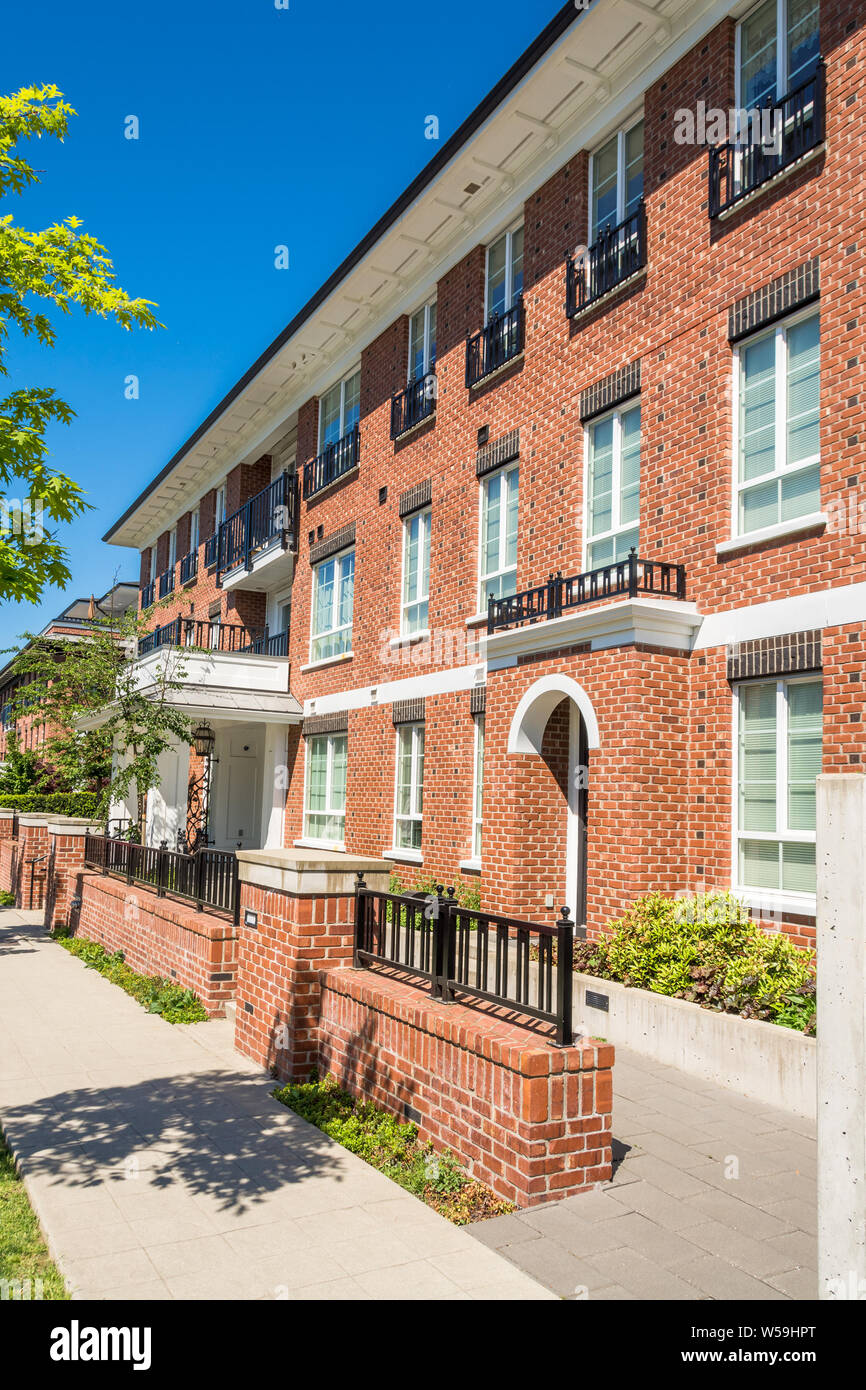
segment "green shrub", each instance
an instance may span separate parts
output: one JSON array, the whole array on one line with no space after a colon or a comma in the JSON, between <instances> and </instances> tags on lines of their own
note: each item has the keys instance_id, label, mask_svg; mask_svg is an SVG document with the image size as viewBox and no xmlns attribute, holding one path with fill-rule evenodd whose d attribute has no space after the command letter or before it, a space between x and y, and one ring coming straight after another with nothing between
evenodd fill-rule
<instances>
[{"instance_id":1,"label":"green shrub","mask_svg":"<svg viewBox=\"0 0 866 1390\"><path fill-rule=\"evenodd\" d=\"M109 953L97 942L58 932L54 936L64 948L137 1000L148 1012L158 1014L167 1022L186 1024L207 1021L208 1015L193 991L161 977L139 975L126 965L122 951Z\"/></svg>"},{"instance_id":2,"label":"green shrub","mask_svg":"<svg viewBox=\"0 0 866 1390\"><path fill-rule=\"evenodd\" d=\"M16 902L15 894L7 890L2 890L0 893L0 907L14 907Z\"/></svg>"},{"instance_id":3,"label":"green shrub","mask_svg":"<svg viewBox=\"0 0 866 1390\"><path fill-rule=\"evenodd\" d=\"M813 983L814 953L794 945L783 933L765 934L751 919L745 906L729 893L711 893L688 899L672 899L656 893L635 901L619 919L610 924L610 934L595 942L576 942L575 969L668 996L687 999L706 1007L797 1027L811 1017L814 1032Z\"/></svg>"},{"instance_id":4,"label":"green shrub","mask_svg":"<svg viewBox=\"0 0 866 1390\"><path fill-rule=\"evenodd\" d=\"M11 809L24 813L51 812L61 815L80 817L95 817L98 809L98 796L91 792L56 792L54 793L36 793L0 794L0 809Z\"/></svg>"}]
</instances>

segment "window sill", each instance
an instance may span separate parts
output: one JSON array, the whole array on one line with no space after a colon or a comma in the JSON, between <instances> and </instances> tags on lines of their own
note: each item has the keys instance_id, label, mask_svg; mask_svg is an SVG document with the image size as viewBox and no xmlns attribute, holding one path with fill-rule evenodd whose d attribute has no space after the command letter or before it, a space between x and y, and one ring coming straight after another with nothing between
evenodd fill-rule
<instances>
[{"instance_id":1,"label":"window sill","mask_svg":"<svg viewBox=\"0 0 866 1390\"><path fill-rule=\"evenodd\" d=\"M809 530L825 527L829 520L828 513L816 512L789 522L780 523L732 538L716 545L715 549L716 555L725 555L780 538L797 535Z\"/></svg>"},{"instance_id":2,"label":"window sill","mask_svg":"<svg viewBox=\"0 0 866 1390\"><path fill-rule=\"evenodd\" d=\"M385 851L382 857L387 860L419 865L423 864L423 856L421 852L410 849L391 848Z\"/></svg>"},{"instance_id":3,"label":"window sill","mask_svg":"<svg viewBox=\"0 0 866 1390\"><path fill-rule=\"evenodd\" d=\"M475 628L487 624L488 616L486 612L482 613L476 613L465 620L465 626L468 628Z\"/></svg>"},{"instance_id":4,"label":"window sill","mask_svg":"<svg viewBox=\"0 0 866 1390\"><path fill-rule=\"evenodd\" d=\"M323 659L300 666L300 671L304 673L317 670L336 665L341 664L352 659L354 653L348 652L332 657Z\"/></svg>"},{"instance_id":5,"label":"window sill","mask_svg":"<svg viewBox=\"0 0 866 1390\"><path fill-rule=\"evenodd\" d=\"M811 918L816 917L816 895L785 892L777 890L764 890L733 886L730 891L732 895L743 901L753 913L770 918L788 915Z\"/></svg>"},{"instance_id":6,"label":"window sill","mask_svg":"<svg viewBox=\"0 0 866 1390\"><path fill-rule=\"evenodd\" d=\"M459 862L458 866L461 872L477 874L480 874L482 870L482 861L478 858L472 858Z\"/></svg>"},{"instance_id":7,"label":"window sill","mask_svg":"<svg viewBox=\"0 0 866 1390\"><path fill-rule=\"evenodd\" d=\"M341 853L345 853L345 842L332 842L308 838L299 838L292 841L294 847L316 849L322 849Z\"/></svg>"},{"instance_id":8,"label":"window sill","mask_svg":"<svg viewBox=\"0 0 866 1390\"><path fill-rule=\"evenodd\" d=\"M826 151L826 140L822 140L801 156L771 177L718 213L714 219L722 222L730 218L742 209L747 207L764 194L778 185L805 164L815 159Z\"/></svg>"},{"instance_id":9,"label":"window sill","mask_svg":"<svg viewBox=\"0 0 866 1390\"><path fill-rule=\"evenodd\" d=\"M476 380L467 388L470 393L479 390L500 377L517 363L523 363L525 356L525 347L508 360Z\"/></svg>"},{"instance_id":10,"label":"window sill","mask_svg":"<svg viewBox=\"0 0 866 1390\"><path fill-rule=\"evenodd\" d=\"M395 649L416 644L430 637L430 629L426 629L410 634L400 635L389 640L389 645L391 649Z\"/></svg>"},{"instance_id":11,"label":"window sill","mask_svg":"<svg viewBox=\"0 0 866 1390\"><path fill-rule=\"evenodd\" d=\"M349 480L354 480L358 475L360 466L358 462L348 469L303 500L307 507L314 505L321 499L330 494L342 484Z\"/></svg>"}]
</instances>

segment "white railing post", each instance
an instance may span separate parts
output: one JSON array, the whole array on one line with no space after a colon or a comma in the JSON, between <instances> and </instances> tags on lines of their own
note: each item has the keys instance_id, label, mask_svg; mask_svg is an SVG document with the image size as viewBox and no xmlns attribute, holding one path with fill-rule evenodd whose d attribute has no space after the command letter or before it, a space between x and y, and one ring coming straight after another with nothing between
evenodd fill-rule
<instances>
[{"instance_id":1,"label":"white railing post","mask_svg":"<svg viewBox=\"0 0 866 1390\"><path fill-rule=\"evenodd\" d=\"M820 1299L841 1300L866 1298L866 775L821 775L817 780L817 924L818 974L817 1112L818 1116L818 1266Z\"/></svg>"}]
</instances>

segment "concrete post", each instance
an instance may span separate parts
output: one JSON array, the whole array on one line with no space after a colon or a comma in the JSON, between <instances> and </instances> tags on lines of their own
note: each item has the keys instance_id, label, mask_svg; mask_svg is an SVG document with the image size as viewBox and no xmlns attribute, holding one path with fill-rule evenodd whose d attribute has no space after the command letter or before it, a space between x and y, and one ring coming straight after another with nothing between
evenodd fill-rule
<instances>
[{"instance_id":1,"label":"concrete post","mask_svg":"<svg viewBox=\"0 0 866 1390\"><path fill-rule=\"evenodd\" d=\"M820 1299L866 1298L866 775L820 775L817 780L817 916L818 988L817 1105L818 1120L818 1263Z\"/></svg>"}]
</instances>

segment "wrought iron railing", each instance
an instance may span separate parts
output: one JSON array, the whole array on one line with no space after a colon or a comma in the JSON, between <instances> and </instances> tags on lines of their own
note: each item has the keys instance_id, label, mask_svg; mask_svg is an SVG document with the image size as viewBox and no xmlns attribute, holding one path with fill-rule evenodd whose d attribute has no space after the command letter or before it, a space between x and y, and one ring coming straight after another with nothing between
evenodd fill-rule
<instances>
[{"instance_id":1,"label":"wrought iron railing","mask_svg":"<svg viewBox=\"0 0 866 1390\"><path fill-rule=\"evenodd\" d=\"M392 396L390 434L393 441L425 420L433 416L436 408L437 384L435 373L429 372L409 383L402 391Z\"/></svg>"},{"instance_id":2,"label":"wrought iron railing","mask_svg":"<svg viewBox=\"0 0 866 1390\"><path fill-rule=\"evenodd\" d=\"M518 295L510 309L498 314L491 314L485 327L474 335L467 334L465 379L467 388L470 388L518 356L524 350L525 320L522 295Z\"/></svg>"},{"instance_id":3,"label":"wrought iron railing","mask_svg":"<svg viewBox=\"0 0 866 1390\"><path fill-rule=\"evenodd\" d=\"M204 561L205 567L209 568L216 565L218 557L219 533L218 530L204 542Z\"/></svg>"},{"instance_id":4,"label":"wrought iron railing","mask_svg":"<svg viewBox=\"0 0 866 1390\"><path fill-rule=\"evenodd\" d=\"M155 602L156 596L156 581L152 581L141 589L141 610L145 609L151 606Z\"/></svg>"},{"instance_id":5,"label":"wrought iron railing","mask_svg":"<svg viewBox=\"0 0 866 1390\"><path fill-rule=\"evenodd\" d=\"M542 924L460 906L451 888L446 897L440 889L428 895L401 895L368 889L359 873L356 887L354 965L358 968L384 968L404 972L429 983L432 997L493 1005L553 1026L556 1043L566 1046L572 1042L573 946L575 934L586 937L585 927L576 928L565 906L555 924Z\"/></svg>"},{"instance_id":6,"label":"wrought iron railing","mask_svg":"<svg viewBox=\"0 0 866 1390\"><path fill-rule=\"evenodd\" d=\"M158 589L159 597L162 598L173 592L175 585L175 574L174 565L161 574L158 579Z\"/></svg>"},{"instance_id":7,"label":"wrought iron railing","mask_svg":"<svg viewBox=\"0 0 866 1390\"><path fill-rule=\"evenodd\" d=\"M158 847L143 845L128 839L89 834L85 838L85 867L150 888L160 896L171 896L194 902L200 911L206 909L231 916L236 924L239 917L238 863L234 851L203 848L191 855L168 849L165 844Z\"/></svg>"},{"instance_id":8,"label":"wrought iron railing","mask_svg":"<svg viewBox=\"0 0 866 1390\"><path fill-rule=\"evenodd\" d=\"M206 650L226 653L283 656L288 655L288 630L271 634L267 627L259 631L252 630L242 625L180 617L158 627L138 640L138 656L142 657L163 647Z\"/></svg>"},{"instance_id":9,"label":"wrought iron railing","mask_svg":"<svg viewBox=\"0 0 866 1390\"><path fill-rule=\"evenodd\" d=\"M218 576L242 567L249 570L255 557L273 545L279 544L283 550L295 548L297 529L297 475L284 472L225 520L219 528L217 556Z\"/></svg>"},{"instance_id":10,"label":"wrought iron railing","mask_svg":"<svg viewBox=\"0 0 866 1390\"><path fill-rule=\"evenodd\" d=\"M642 199L636 211L615 227L606 227L579 262L569 255L566 262L566 314L572 317L629 279L646 265L647 249L646 210Z\"/></svg>"},{"instance_id":11,"label":"wrought iron railing","mask_svg":"<svg viewBox=\"0 0 866 1390\"><path fill-rule=\"evenodd\" d=\"M709 152L709 217L714 218L731 208L822 143L825 137L825 64L819 59L814 72L777 102L756 112L755 121L760 129L742 133L742 137L711 148ZM771 139L759 138L762 119L769 113L771 118L763 135L773 134Z\"/></svg>"},{"instance_id":12,"label":"wrought iron railing","mask_svg":"<svg viewBox=\"0 0 866 1390\"><path fill-rule=\"evenodd\" d=\"M186 584L197 575L198 562L198 551L196 548L181 559L180 566L180 580L181 584Z\"/></svg>"},{"instance_id":13,"label":"wrought iron railing","mask_svg":"<svg viewBox=\"0 0 866 1390\"><path fill-rule=\"evenodd\" d=\"M341 438L327 445L318 456L305 464L303 475L303 497L305 501L350 471L359 463L360 453L360 436L359 427L357 424Z\"/></svg>"},{"instance_id":14,"label":"wrought iron railing","mask_svg":"<svg viewBox=\"0 0 866 1390\"><path fill-rule=\"evenodd\" d=\"M685 566L668 562L640 559L633 548L627 558L565 579L560 573L550 576L545 583L504 598L488 597L488 632L556 618L569 610L609 598L664 597L685 600Z\"/></svg>"}]
</instances>

